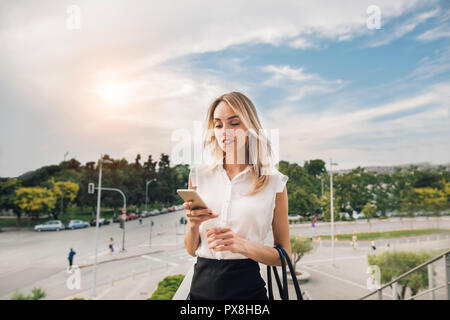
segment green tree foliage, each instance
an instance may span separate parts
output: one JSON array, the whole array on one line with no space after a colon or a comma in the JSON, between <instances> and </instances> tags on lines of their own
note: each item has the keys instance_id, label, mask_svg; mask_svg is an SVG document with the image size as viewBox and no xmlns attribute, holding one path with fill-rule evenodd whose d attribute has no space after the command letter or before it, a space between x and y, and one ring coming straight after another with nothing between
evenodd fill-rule
<instances>
[{"instance_id":1,"label":"green tree foliage","mask_svg":"<svg viewBox=\"0 0 450 320\"><path fill-rule=\"evenodd\" d=\"M312 251L314 248L311 238L307 237L290 235L290 240L294 270L295 270L297 264L304 255Z\"/></svg>"},{"instance_id":2,"label":"green tree foliage","mask_svg":"<svg viewBox=\"0 0 450 320\"><path fill-rule=\"evenodd\" d=\"M15 190L21 187L22 181L16 178L11 178L13 179L8 179L4 181L0 181L0 209L9 210L11 209L16 214L17 220L16 224L20 227L21 222L21 218L22 210L17 206L15 201L16 197Z\"/></svg>"},{"instance_id":3,"label":"green tree foliage","mask_svg":"<svg viewBox=\"0 0 450 320\"><path fill-rule=\"evenodd\" d=\"M381 278L381 284L389 283L392 279L397 277L432 258L434 253L432 251L422 250L417 252L409 251L385 251L379 254L368 254L367 258L369 265L376 265L380 268ZM412 296L416 295L420 290L428 287L428 272L426 267L418 270L398 281L400 291L398 296L403 300L406 296L406 289L409 288Z\"/></svg>"},{"instance_id":4,"label":"green tree foliage","mask_svg":"<svg viewBox=\"0 0 450 320\"><path fill-rule=\"evenodd\" d=\"M15 190L16 199L14 201L15 205L21 210L22 210L32 217L33 220L39 220L39 214L43 212L47 213L51 213L54 209L56 204L57 199L55 194L50 190L46 188L36 187L23 187Z\"/></svg>"},{"instance_id":5,"label":"green tree foliage","mask_svg":"<svg viewBox=\"0 0 450 320\"><path fill-rule=\"evenodd\" d=\"M185 276L180 274L178 275L168 276L158 283L158 287L157 288L153 293L151 297L146 300L172 300L173 297L184 278Z\"/></svg>"},{"instance_id":6,"label":"green tree foliage","mask_svg":"<svg viewBox=\"0 0 450 320\"><path fill-rule=\"evenodd\" d=\"M364 207L362 210L362 211L367 219L369 224L369 232L371 232L372 231L371 224L370 220L376 217L376 206L373 204L368 202Z\"/></svg>"},{"instance_id":7,"label":"green tree foliage","mask_svg":"<svg viewBox=\"0 0 450 320\"><path fill-rule=\"evenodd\" d=\"M342 212L361 212L367 203L373 203L382 214L397 210L409 213L410 217L417 211L424 211L437 215L442 211L450 208L450 174L448 169L444 166L431 170L418 170L416 165L408 168L397 169L391 174L376 174L359 167L345 174L335 173L333 177L334 187L334 199L336 218ZM0 210L12 209L17 216L18 223L23 212L39 217L40 212L48 212L56 215L61 212L61 195L64 184L64 204L63 212L73 205L80 208L87 207L94 215L96 211L97 190L94 194L88 194L88 183L98 184L99 165L98 161L87 162L83 165L74 158L56 165L46 166L13 179L0 179ZM146 196L146 181L157 179L148 185L148 200L149 208L157 208L183 203L175 191L180 188L186 188L190 169L188 165L179 164L172 167L168 155L161 153L158 160L149 155L145 158L139 153L130 164L126 159L114 159L107 155L103 157L113 163L103 163L102 186L118 188L125 193L130 210L144 207ZM303 166L285 161L279 161L278 170L289 177L287 184L289 213L298 214L304 217L323 214L326 221L330 219L329 198L329 174L326 170L324 160L314 159L305 162ZM101 200L103 207L114 208L117 215L123 203L121 195L115 192L103 191ZM32 190L16 192L21 188L36 188L47 189L48 194L44 197L41 191L33 191L37 197L33 202L29 198ZM325 195L322 198L322 181ZM76 193L74 184L79 185ZM20 194L20 199L15 198Z\"/></svg>"},{"instance_id":8,"label":"green tree foliage","mask_svg":"<svg viewBox=\"0 0 450 320\"><path fill-rule=\"evenodd\" d=\"M58 216L61 211L61 205L63 205L63 213L67 207L71 205L75 199L78 193L79 189L79 184L69 181L56 181L53 177L44 183L47 187L53 194L56 198L55 206L51 213L52 213L54 219L58 219Z\"/></svg>"},{"instance_id":9,"label":"green tree foliage","mask_svg":"<svg viewBox=\"0 0 450 320\"><path fill-rule=\"evenodd\" d=\"M323 220L328 222L331 221L331 205L330 192L326 190L323 197L321 197L319 202L321 207L323 211ZM333 215L334 221L337 221L339 216L340 205L338 205L342 202L341 198L336 196L337 192L333 188Z\"/></svg>"}]
</instances>

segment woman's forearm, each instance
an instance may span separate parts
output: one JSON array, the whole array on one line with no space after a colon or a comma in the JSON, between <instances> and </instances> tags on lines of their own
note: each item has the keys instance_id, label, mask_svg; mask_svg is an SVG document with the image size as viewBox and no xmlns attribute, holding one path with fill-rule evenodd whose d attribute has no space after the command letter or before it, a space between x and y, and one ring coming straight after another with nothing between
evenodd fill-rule
<instances>
[{"instance_id":1,"label":"woman's forearm","mask_svg":"<svg viewBox=\"0 0 450 320\"><path fill-rule=\"evenodd\" d=\"M187 227L187 231L185 235L184 242L187 251L190 255L195 256L195 252L197 249L199 245L200 240L199 235L199 227L195 225L188 223Z\"/></svg>"},{"instance_id":2,"label":"woman's forearm","mask_svg":"<svg viewBox=\"0 0 450 320\"><path fill-rule=\"evenodd\" d=\"M278 252L275 248L247 240L245 240L244 250L242 254L251 259L263 264L273 266L281 266L280 256ZM288 254L291 257L290 251Z\"/></svg>"}]
</instances>

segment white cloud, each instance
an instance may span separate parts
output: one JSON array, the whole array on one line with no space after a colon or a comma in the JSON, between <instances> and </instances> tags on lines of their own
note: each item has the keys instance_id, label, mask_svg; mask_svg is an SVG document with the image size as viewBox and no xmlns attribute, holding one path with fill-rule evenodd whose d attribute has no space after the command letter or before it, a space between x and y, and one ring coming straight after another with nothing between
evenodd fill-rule
<instances>
[{"instance_id":1,"label":"white cloud","mask_svg":"<svg viewBox=\"0 0 450 320\"><path fill-rule=\"evenodd\" d=\"M280 129L280 158L291 161L298 161L316 158L329 159L330 157L349 166L356 164L379 164L408 163L431 159L435 161L448 162L450 151L448 147L449 122L448 99L445 92L450 92L450 82L424 88L422 92L410 98L395 101L375 107L350 112L328 111L321 113L307 113L291 105L284 106L268 113L263 116L264 122L269 129ZM397 118L387 119L389 115L414 110L416 113ZM385 121L371 121L382 116L386 116ZM424 155L418 154L419 150L429 152ZM425 111L416 109L429 106ZM442 132L447 132L446 136L441 136ZM368 138L374 142L367 142ZM352 138L348 143L348 137Z\"/></svg>"},{"instance_id":2,"label":"white cloud","mask_svg":"<svg viewBox=\"0 0 450 320\"><path fill-rule=\"evenodd\" d=\"M288 65L277 66L269 65L262 68L263 71L273 74L272 76L264 81L261 85L279 87L289 91L286 100L291 102L300 100L310 95L321 93L330 93L342 89L346 84L342 79L332 80L327 80L315 74L306 73L302 67L295 69Z\"/></svg>"},{"instance_id":3,"label":"white cloud","mask_svg":"<svg viewBox=\"0 0 450 320\"><path fill-rule=\"evenodd\" d=\"M447 23L447 25L444 25L428 30L417 37L417 40L426 41L431 41L442 38L449 37L450 37L450 27Z\"/></svg>"},{"instance_id":4,"label":"white cloud","mask_svg":"<svg viewBox=\"0 0 450 320\"><path fill-rule=\"evenodd\" d=\"M400 38L414 30L418 25L425 22L429 19L437 16L441 9L437 8L436 9L421 13L414 16L414 17L394 26L392 31L387 31L387 29L383 27L382 38L376 41L369 44L369 47L376 47L389 44L391 42L399 38Z\"/></svg>"},{"instance_id":5,"label":"white cloud","mask_svg":"<svg viewBox=\"0 0 450 320\"><path fill-rule=\"evenodd\" d=\"M40 166L61 161L61 156L66 150L79 155L80 162L92 160L102 152L128 156L137 151L157 154L171 151L168 142L172 128L203 118L208 102L218 94L238 88L251 96L252 89L238 82L225 81L223 75L203 74L184 66L171 68L161 64L186 55L220 51L235 45L264 43L279 46L284 44L304 48L321 40L340 41L366 33L366 9L373 1L354 0L343 3L324 1L229 1L223 5L210 1L184 1L177 3L158 1L133 1L133 6L124 1L102 0L80 0L75 4L81 8L81 29L69 30L66 26L67 8L73 1L0 1L0 92L2 107L0 121L1 144L0 175L16 175ZM340 87L339 80L327 80L300 70L287 68L284 74L280 73L280 81L291 81L290 100L302 99L309 94ZM106 71L117 74L120 84L127 88L127 98L131 102L124 108L113 108L99 98L95 91L100 82L96 76ZM397 1L379 0L377 4L382 8L385 21L396 18L416 8L419 2L406 0ZM302 76L307 78L302 89L297 83ZM237 68L246 62L235 60L231 64ZM14 138L9 138L11 132L15 132Z\"/></svg>"}]
</instances>

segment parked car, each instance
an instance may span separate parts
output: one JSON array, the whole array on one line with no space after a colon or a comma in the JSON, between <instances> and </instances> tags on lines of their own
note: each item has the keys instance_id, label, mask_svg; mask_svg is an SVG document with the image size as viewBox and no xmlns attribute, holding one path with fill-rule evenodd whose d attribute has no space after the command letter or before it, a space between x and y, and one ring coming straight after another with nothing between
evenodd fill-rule
<instances>
[{"instance_id":1,"label":"parked car","mask_svg":"<svg viewBox=\"0 0 450 320\"><path fill-rule=\"evenodd\" d=\"M70 220L68 224L66 225L66 229L74 229L85 228L89 226L89 223L85 221L79 220Z\"/></svg>"},{"instance_id":2,"label":"parked car","mask_svg":"<svg viewBox=\"0 0 450 320\"><path fill-rule=\"evenodd\" d=\"M172 207L168 207L168 212L172 212L175 211L175 210L174 206L170 206Z\"/></svg>"},{"instance_id":3,"label":"parked car","mask_svg":"<svg viewBox=\"0 0 450 320\"><path fill-rule=\"evenodd\" d=\"M100 218L99 221L99 227L103 226L101 225L106 225L110 224L110 220L107 220L103 218ZM96 220L95 218L91 220L90 223L91 226L96 226Z\"/></svg>"},{"instance_id":4,"label":"parked car","mask_svg":"<svg viewBox=\"0 0 450 320\"><path fill-rule=\"evenodd\" d=\"M364 213L360 212L362 213L357 213L355 210L352 215L353 218L356 219L364 219L365 217Z\"/></svg>"},{"instance_id":5,"label":"parked car","mask_svg":"<svg viewBox=\"0 0 450 320\"><path fill-rule=\"evenodd\" d=\"M54 230L59 231L65 229L65 227L63 223L59 220L50 220L42 224L36 225L34 228L34 230L39 232L44 231Z\"/></svg>"},{"instance_id":6,"label":"parked car","mask_svg":"<svg viewBox=\"0 0 450 320\"><path fill-rule=\"evenodd\" d=\"M146 211L143 211L140 216L143 218L149 217L150 216L150 212Z\"/></svg>"},{"instance_id":7,"label":"parked car","mask_svg":"<svg viewBox=\"0 0 450 320\"><path fill-rule=\"evenodd\" d=\"M151 217L152 216L159 215L160 214L160 210L156 209L155 209L151 211L150 212Z\"/></svg>"},{"instance_id":8,"label":"parked car","mask_svg":"<svg viewBox=\"0 0 450 320\"><path fill-rule=\"evenodd\" d=\"M135 213L131 212L129 213L128 213L127 217L127 221L130 220L134 220L139 218L139 216Z\"/></svg>"},{"instance_id":9,"label":"parked car","mask_svg":"<svg viewBox=\"0 0 450 320\"><path fill-rule=\"evenodd\" d=\"M167 208L162 208L160 211L161 214L164 214L169 212Z\"/></svg>"}]
</instances>

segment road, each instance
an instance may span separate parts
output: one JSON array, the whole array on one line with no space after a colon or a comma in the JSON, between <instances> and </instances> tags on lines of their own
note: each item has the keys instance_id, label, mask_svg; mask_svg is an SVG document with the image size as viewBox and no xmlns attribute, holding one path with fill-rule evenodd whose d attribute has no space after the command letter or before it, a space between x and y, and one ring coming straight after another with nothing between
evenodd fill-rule
<instances>
[{"instance_id":1,"label":"road","mask_svg":"<svg viewBox=\"0 0 450 320\"><path fill-rule=\"evenodd\" d=\"M67 254L72 247L76 252L74 264L81 265L93 262L95 243L95 228L91 227L85 229L54 232L13 231L0 233L0 299L9 299L16 288L27 294L35 286L45 288L49 297L55 298L68 296L74 293L66 287L66 281L70 275L66 273L67 263ZM97 284L103 284L122 278L148 271L163 269L174 268L192 258L185 251L183 247L183 232L184 226L177 223L186 212L179 211L144 219L142 226L137 221L130 221L126 223L126 236L125 247L128 252L137 251L139 256L123 260L100 264L97 270ZM114 237L116 250L114 255L119 257L122 241L122 231L116 223L99 228L99 259L105 258L109 255L108 248L108 238ZM310 224L296 225L291 225L291 234L299 235L330 234L330 223L318 223L313 231ZM409 219L390 219L377 221L372 223L372 230L383 230L400 229L411 226ZM366 232L369 228L366 220L347 223L337 222L335 226L336 233ZM80 269L82 290L93 286L93 267ZM437 227L436 219L415 218L413 227L418 228ZM439 227L444 228L450 228L450 217L444 217L439 220ZM152 232L150 249L150 220L154 221ZM268 245L273 241L270 235L265 241ZM145 250L152 253L144 254Z\"/></svg>"}]
</instances>

